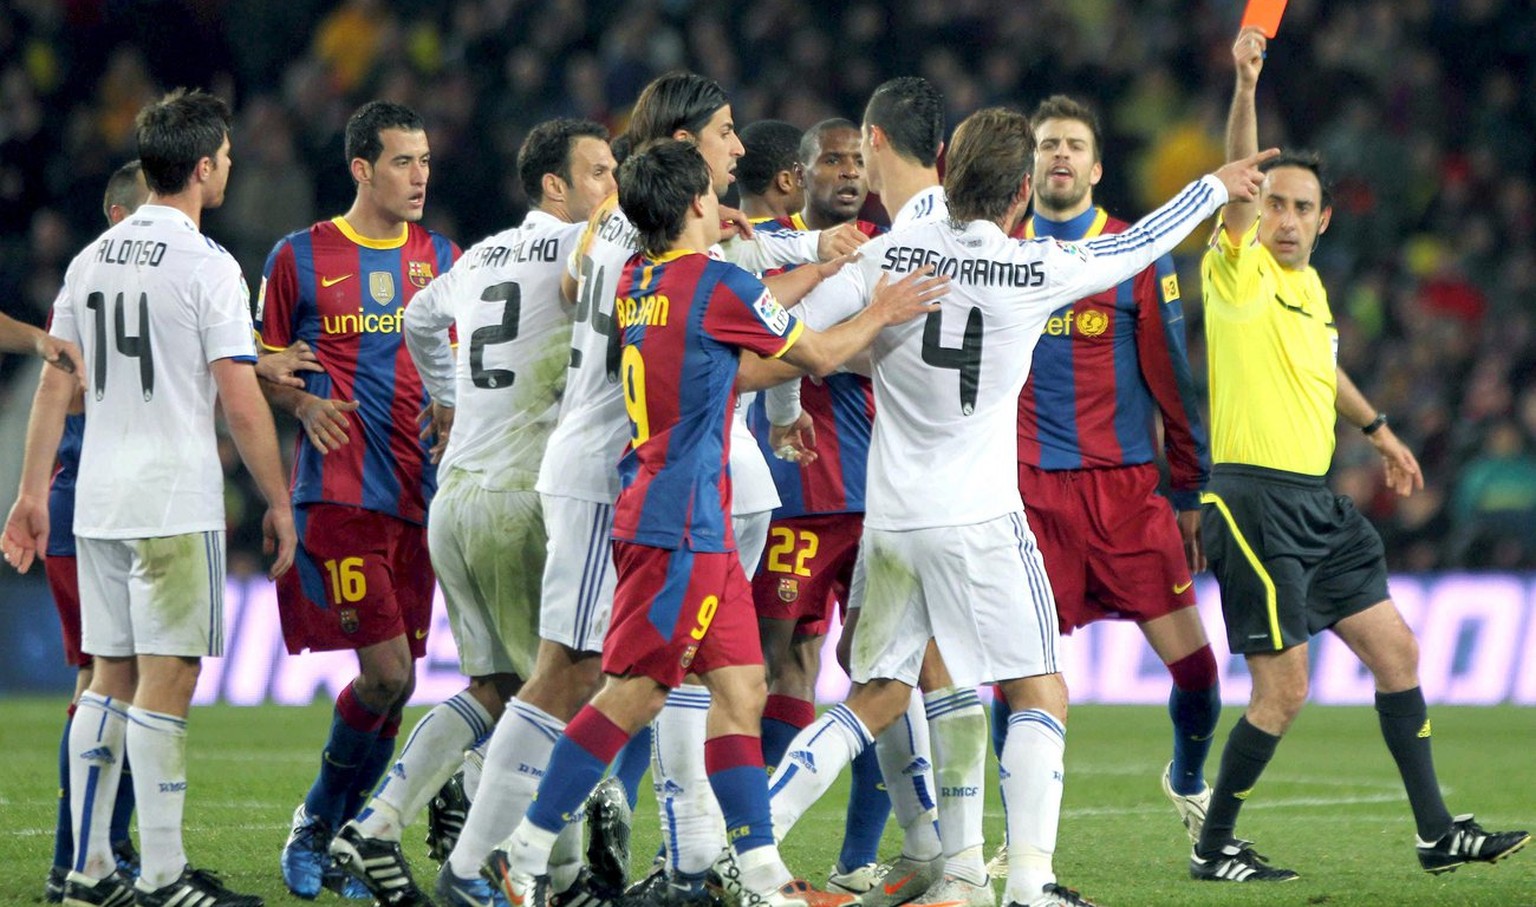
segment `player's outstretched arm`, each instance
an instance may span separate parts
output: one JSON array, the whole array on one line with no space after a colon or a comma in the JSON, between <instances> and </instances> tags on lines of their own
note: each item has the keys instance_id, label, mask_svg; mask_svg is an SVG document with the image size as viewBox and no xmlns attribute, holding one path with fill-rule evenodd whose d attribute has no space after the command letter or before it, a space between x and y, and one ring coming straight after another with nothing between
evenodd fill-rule
<instances>
[{"instance_id":1,"label":"player's outstretched arm","mask_svg":"<svg viewBox=\"0 0 1536 907\"><path fill-rule=\"evenodd\" d=\"M218 359L210 365L228 427L243 461L269 506L263 520L264 552L276 555L268 574L273 580L287 571L293 563L297 542L287 480L283 473L273 420L252 367L247 363L232 359Z\"/></svg>"},{"instance_id":2,"label":"player's outstretched arm","mask_svg":"<svg viewBox=\"0 0 1536 907\"><path fill-rule=\"evenodd\" d=\"M64 425L64 417L76 390L76 380L58 368L44 367L29 418L18 497L10 512L0 542L5 560L20 572L26 573L36 557L46 551L49 523L48 498L49 480Z\"/></svg>"},{"instance_id":3,"label":"player's outstretched arm","mask_svg":"<svg viewBox=\"0 0 1536 907\"><path fill-rule=\"evenodd\" d=\"M870 294L869 304L855 316L823 332L805 329L800 337L780 358L816 376L825 376L871 344L882 328L903 323L939 310L938 300L949 292L949 277L931 277L932 265L926 265L893 282L884 271Z\"/></svg>"},{"instance_id":4,"label":"player's outstretched arm","mask_svg":"<svg viewBox=\"0 0 1536 907\"><path fill-rule=\"evenodd\" d=\"M359 402L321 398L301 389L261 381L258 386L272 406L289 413L300 421L311 444L322 454L338 449L349 441L350 424L345 414L358 410Z\"/></svg>"},{"instance_id":5,"label":"player's outstretched arm","mask_svg":"<svg viewBox=\"0 0 1536 907\"><path fill-rule=\"evenodd\" d=\"M1256 113L1256 87L1266 51L1267 41L1261 29L1250 27L1240 31L1232 48L1235 71L1235 87L1227 124L1226 143L1226 160L1232 162L1249 158L1258 152ZM1229 237L1235 241L1245 233L1257 217L1257 205L1251 200L1233 196L1223 213L1222 224Z\"/></svg>"},{"instance_id":6,"label":"player's outstretched arm","mask_svg":"<svg viewBox=\"0 0 1536 907\"><path fill-rule=\"evenodd\" d=\"M84 390L83 356L75 344L67 340L54 336L36 327L0 313L0 350L19 353L34 353L51 365L66 373L75 374L78 385Z\"/></svg>"}]
</instances>

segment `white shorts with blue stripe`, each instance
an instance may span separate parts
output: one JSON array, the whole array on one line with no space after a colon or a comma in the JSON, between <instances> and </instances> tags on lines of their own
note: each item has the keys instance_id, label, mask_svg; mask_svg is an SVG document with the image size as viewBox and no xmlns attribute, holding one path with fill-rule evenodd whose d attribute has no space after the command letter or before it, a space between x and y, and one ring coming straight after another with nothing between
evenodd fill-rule
<instances>
[{"instance_id":1,"label":"white shorts with blue stripe","mask_svg":"<svg viewBox=\"0 0 1536 907\"><path fill-rule=\"evenodd\" d=\"M77 567L80 590L83 652L105 657L156 655L191 657L222 656L224 647L225 534L223 529L144 539L107 539L77 538Z\"/></svg>"}]
</instances>

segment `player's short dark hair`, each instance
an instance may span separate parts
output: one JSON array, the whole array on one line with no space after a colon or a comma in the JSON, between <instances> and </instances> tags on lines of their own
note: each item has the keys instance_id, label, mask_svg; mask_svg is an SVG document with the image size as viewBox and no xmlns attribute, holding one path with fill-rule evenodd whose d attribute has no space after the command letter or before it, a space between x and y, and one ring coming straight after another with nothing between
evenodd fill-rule
<instances>
[{"instance_id":1,"label":"player's short dark hair","mask_svg":"<svg viewBox=\"0 0 1536 907\"><path fill-rule=\"evenodd\" d=\"M650 141L672 137L677 130L685 130L697 136L718 110L729 103L726 93L716 80L687 71L675 71L656 78L643 89L632 111L628 129L632 142L637 146Z\"/></svg>"},{"instance_id":2,"label":"player's short dark hair","mask_svg":"<svg viewBox=\"0 0 1536 907\"><path fill-rule=\"evenodd\" d=\"M1099 119L1093 108L1066 95L1058 94L1049 97L1039 103L1030 118L1030 126L1037 131L1044 121L1052 119L1074 120L1083 123L1089 128L1093 141L1093 158L1096 163L1102 159L1102 132Z\"/></svg>"},{"instance_id":3,"label":"player's short dark hair","mask_svg":"<svg viewBox=\"0 0 1536 907\"><path fill-rule=\"evenodd\" d=\"M957 127L948 154L944 186L952 219L959 221L985 220L994 221L1003 216L1013 204L1024 180L1032 174L1035 142L1029 120L1021 113L1001 107L982 109L968 117Z\"/></svg>"},{"instance_id":4,"label":"player's short dark hair","mask_svg":"<svg viewBox=\"0 0 1536 907\"><path fill-rule=\"evenodd\" d=\"M396 128L409 132L425 131L425 124L417 113L405 105L390 101L374 100L363 105L354 112L348 120L345 131L344 151L347 162L361 158L372 164L376 164L383 151L383 142L380 134L384 129Z\"/></svg>"},{"instance_id":5,"label":"player's short dark hair","mask_svg":"<svg viewBox=\"0 0 1536 907\"><path fill-rule=\"evenodd\" d=\"M649 143L630 154L618 173L619 205L639 234L643 251L654 257L663 253L685 228L689 206L702 195L713 192L711 170L694 143L667 139Z\"/></svg>"},{"instance_id":6,"label":"player's short dark hair","mask_svg":"<svg viewBox=\"0 0 1536 907\"><path fill-rule=\"evenodd\" d=\"M944 139L944 111L942 94L925 78L910 76L891 79L877 87L864 112L864 125L879 126L890 140L893 148L902 156L914 159L924 167L934 167Z\"/></svg>"},{"instance_id":7,"label":"player's short dark hair","mask_svg":"<svg viewBox=\"0 0 1536 907\"><path fill-rule=\"evenodd\" d=\"M178 88L140 110L135 121L139 158L148 187L157 194L166 195L178 193L185 189L194 170L202 159L215 157L229 134L232 121L231 110L222 99L197 89Z\"/></svg>"},{"instance_id":8,"label":"player's short dark hair","mask_svg":"<svg viewBox=\"0 0 1536 907\"><path fill-rule=\"evenodd\" d=\"M617 165L621 165L628 157L633 149L633 140L627 132L613 138L609 143Z\"/></svg>"},{"instance_id":9,"label":"player's short dark hair","mask_svg":"<svg viewBox=\"0 0 1536 907\"><path fill-rule=\"evenodd\" d=\"M1260 171L1266 173L1280 167L1293 167L1311 171L1317 180L1320 188L1321 207L1330 208L1332 203L1332 184L1320 153L1313 150L1299 149L1284 149L1281 154L1259 166Z\"/></svg>"},{"instance_id":10,"label":"player's short dark hair","mask_svg":"<svg viewBox=\"0 0 1536 907\"><path fill-rule=\"evenodd\" d=\"M109 178L104 192L103 207L104 215L110 223L112 206L121 206L130 210L137 207L142 201L139 183L142 166L141 162L136 159L123 164Z\"/></svg>"},{"instance_id":11,"label":"player's short dark hair","mask_svg":"<svg viewBox=\"0 0 1536 907\"><path fill-rule=\"evenodd\" d=\"M558 118L537 124L529 133L520 147L517 163L520 182L531 204L536 206L542 202L542 179L545 174L555 174L568 184L572 183L571 153L578 139L588 136L605 142L609 135L607 128L590 120L570 118Z\"/></svg>"},{"instance_id":12,"label":"player's short dark hair","mask_svg":"<svg viewBox=\"0 0 1536 907\"><path fill-rule=\"evenodd\" d=\"M744 193L759 196L766 193L778 173L792 169L795 164L802 135L801 130L789 123L779 120L761 120L753 123L742 129L739 136L746 151L738 161L735 172L738 185Z\"/></svg>"},{"instance_id":13,"label":"player's short dark hair","mask_svg":"<svg viewBox=\"0 0 1536 907\"><path fill-rule=\"evenodd\" d=\"M839 130L850 130L856 133L859 132L859 126L850 120L840 117L832 117L819 122L814 125L803 134L798 151L798 156L801 163L806 166L812 165L821 152L823 137L828 132Z\"/></svg>"}]
</instances>

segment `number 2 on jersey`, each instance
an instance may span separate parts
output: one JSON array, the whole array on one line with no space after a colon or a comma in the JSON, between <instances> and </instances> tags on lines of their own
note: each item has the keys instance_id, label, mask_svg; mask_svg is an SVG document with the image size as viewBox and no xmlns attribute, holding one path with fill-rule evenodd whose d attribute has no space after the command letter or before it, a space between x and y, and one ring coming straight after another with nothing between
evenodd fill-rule
<instances>
[{"instance_id":1,"label":"number 2 on jersey","mask_svg":"<svg viewBox=\"0 0 1536 907\"><path fill-rule=\"evenodd\" d=\"M492 345L509 342L518 336L520 316L520 286L514 282L506 282L485 288L480 301L487 302L505 301L505 306L499 323L478 328L471 333L470 362L472 383L477 387L491 389L511 387L515 381L515 372L508 369L485 369L484 364L485 347Z\"/></svg>"}]
</instances>

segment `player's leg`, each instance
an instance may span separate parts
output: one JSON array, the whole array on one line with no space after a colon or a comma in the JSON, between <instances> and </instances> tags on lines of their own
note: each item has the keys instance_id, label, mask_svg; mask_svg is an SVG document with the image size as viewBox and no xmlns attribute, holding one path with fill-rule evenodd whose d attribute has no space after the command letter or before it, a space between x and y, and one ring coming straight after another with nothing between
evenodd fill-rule
<instances>
[{"instance_id":1,"label":"player's leg","mask_svg":"<svg viewBox=\"0 0 1536 907\"><path fill-rule=\"evenodd\" d=\"M1053 864L1063 786L1067 690L1059 672L1009 680L998 685L1010 707L1009 723L999 767L1006 812L1009 873L1003 900L1028 905L1056 881Z\"/></svg>"},{"instance_id":2,"label":"player's leg","mask_svg":"<svg viewBox=\"0 0 1536 907\"><path fill-rule=\"evenodd\" d=\"M1166 666L1172 679L1168 708L1173 729L1173 756L1163 775L1164 792L1174 803L1193 841L1198 840L1208 806L1210 791L1204 775L1204 768L1220 715L1220 694L1215 657L1204 632L1197 608L1191 605L1141 623L1140 628L1151 646Z\"/></svg>"},{"instance_id":3,"label":"player's leg","mask_svg":"<svg viewBox=\"0 0 1536 907\"><path fill-rule=\"evenodd\" d=\"M974 686L956 686L936 645L929 645L919 677L934 766L938 828L943 848L945 881L958 881L968 897L973 893L980 894L988 882L983 853L983 821L987 720ZM954 900L951 891L930 890L924 901Z\"/></svg>"}]
</instances>

